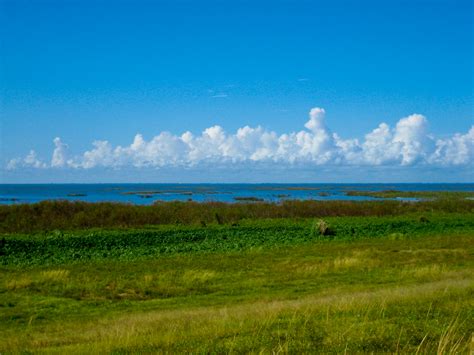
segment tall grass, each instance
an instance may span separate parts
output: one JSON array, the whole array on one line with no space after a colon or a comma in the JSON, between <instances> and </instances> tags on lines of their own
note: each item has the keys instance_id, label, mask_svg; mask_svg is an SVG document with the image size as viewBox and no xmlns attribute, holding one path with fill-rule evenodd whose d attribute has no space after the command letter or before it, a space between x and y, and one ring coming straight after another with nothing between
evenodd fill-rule
<instances>
[{"instance_id":1,"label":"tall grass","mask_svg":"<svg viewBox=\"0 0 474 355\"><path fill-rule=\"evenodd\" d=\"M272 203L259 202L255 203L189 202L161 202L151 206L143 206L113 203L95 203L60 201L46 201L34 204L4 205L0 207L0 233L13 232L28 232L55 230L55 229L68 230L90 228L135 227L164 224L198 224L203 225L211 223L225 224L230 223L237 223L243 219L284 218L300 218L338 216L393 216L411 213L443 212L448 213L474 213L474 201L465 199L443 199L434 201L409 202L395 201L301 201L295 200Z\"/></svg>"}]
</instances>

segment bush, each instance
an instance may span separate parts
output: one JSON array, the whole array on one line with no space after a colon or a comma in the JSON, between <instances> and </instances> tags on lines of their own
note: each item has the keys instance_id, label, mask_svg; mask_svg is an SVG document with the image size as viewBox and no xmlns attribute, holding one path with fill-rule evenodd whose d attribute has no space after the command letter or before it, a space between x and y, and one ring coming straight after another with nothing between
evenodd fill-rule
<instances>
[{"instance_id":1,"label":"bush","mask_svg":"<svg viewBox=\"0 0 474 355\"><path fill-rule=\"evenodd\" d=\"M429 223L429 221L427 217L423 216L422 215L419 219L420 222L423 223Z\"/></svg>"},{"instance_id":2,"label":"bush","mask_svg":"<svg viewBox=\"0 0 474 355\"><path fill-rule=\"evenodd\" d=\"M317 230L321 236L327 236L334 235L335 233L333 229L331 228L327 222L321 219L317 221Z\"/></svg>"}]
</instances>

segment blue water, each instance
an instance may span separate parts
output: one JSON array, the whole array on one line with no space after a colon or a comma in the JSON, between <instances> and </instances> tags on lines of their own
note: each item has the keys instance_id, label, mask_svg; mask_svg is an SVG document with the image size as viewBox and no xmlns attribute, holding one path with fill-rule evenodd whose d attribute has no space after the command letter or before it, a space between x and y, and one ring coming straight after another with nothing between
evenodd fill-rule
<instances>
[{"instance_id":1,"label":"blue water","mask_svg":"<svg viewBox=\"0 0 474 355\"><path fill-rule=\"evenodd\" d=\"M156 201L166 201L179 200L236 202L235 197L254 197L268 201L278 201L286 199L343 200L370 200L375 198L360 196L346 196L347 191L355 190L362 191L381 191L390 189L404 191L474 191L474 184L468 184L0 184L0 204L34 203L45 200L63 200L95 202L105 201L147 205L152 204Z\"/></svg>"}]
</instances>

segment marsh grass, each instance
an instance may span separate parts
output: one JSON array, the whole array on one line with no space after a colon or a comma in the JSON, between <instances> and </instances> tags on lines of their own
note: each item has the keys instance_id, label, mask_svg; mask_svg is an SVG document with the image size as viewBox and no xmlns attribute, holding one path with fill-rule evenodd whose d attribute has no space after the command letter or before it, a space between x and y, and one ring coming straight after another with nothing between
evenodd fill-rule
<instances>
[{"instance_id":1,"label":"marsh grass","mask_svg":"<svg viewBox=\"0 0 474 355\"><path fill-rule=\"evenodd\" d=\"M187 225L214 224L232 224L247 219L290 218L321 218L341 216L397 216L409 214L423 215L435 212L444 213L472 213L474 209L474 201L459 197L454 193L444 193L451 197L429 201L412 202L394 201L312 201L285 200L279 203L255 202L248 203L194 202L160 202L150 206L131 205L115 203L94 203L63 201L45 201L34 204L0 205L0 233L25 233L58 230L74 230L88 228L125 228L172 224Z\"/></svg>"},{"instance_id":2,"label":"marsh grass","mask_svg":"<svg viewBox=\"0 0 474 355\"><path fill-rule=\"evenodd\" d=\"M348 191L345 193L349 196L364 196L382 198L412 198L427 199L450 200L460 200L474 197L474 191L404 191L394 190L372 191L361 191Z\"/></svg>"}]
</instances>

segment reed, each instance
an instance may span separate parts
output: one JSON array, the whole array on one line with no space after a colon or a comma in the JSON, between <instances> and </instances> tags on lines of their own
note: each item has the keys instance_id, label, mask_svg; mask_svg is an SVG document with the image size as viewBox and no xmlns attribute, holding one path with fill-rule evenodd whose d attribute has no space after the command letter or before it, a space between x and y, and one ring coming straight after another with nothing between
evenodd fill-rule
<instances>
[{"instance_id":1,"label":"reed","mask_svg":"<svg viewBox=\"0 0 474 355\"><path fill-rule=\"evenodd\" d=\"M13 232L21 232L26 233L59 229L64 230L71 230L89 228L105 228L140 227L149 225L180 224L188 225L213 223L217 220L219 224L233 224L245 219L286 218L319 218L341 216L396 216L417 213L421 215L433 212L454 213L474 213L474 200L452 198L415 202L391 201L309 201L287 200L277 203L255 202L248 203L196 202L160 202L150 206L146 206L112 203L95 203L60 201L46 201L34 204L4 205L0 206L0 233Z\"/></svg>"}]
</instances>

